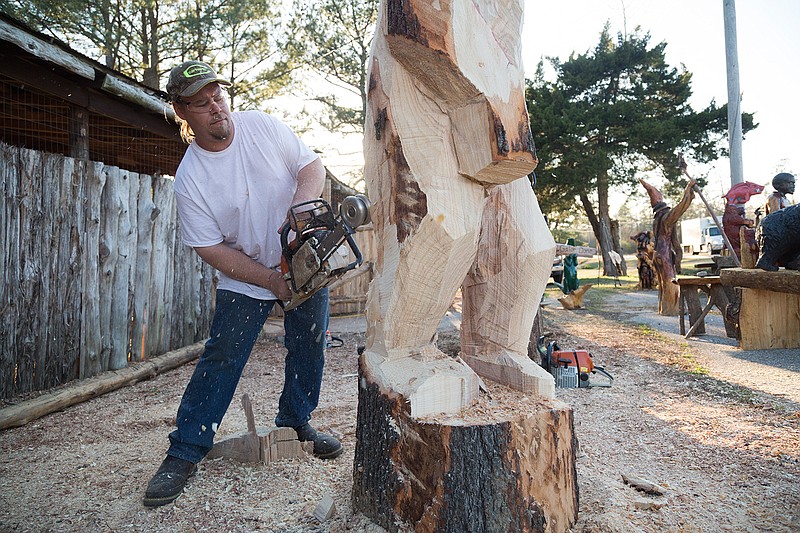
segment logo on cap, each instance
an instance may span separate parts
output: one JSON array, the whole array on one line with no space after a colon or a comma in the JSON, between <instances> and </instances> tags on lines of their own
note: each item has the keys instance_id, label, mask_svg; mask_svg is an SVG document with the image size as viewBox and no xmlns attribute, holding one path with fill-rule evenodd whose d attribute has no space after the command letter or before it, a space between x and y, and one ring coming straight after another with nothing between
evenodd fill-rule
<instances>
[{"instance_id":1,"label":"logo on cap","mask_svg":"<svg viewBox=\"0 0 800 533\"><path fill-rule=\"evenodd\" d=\"M204 65L192 65L183 71L183 75L187 78L209 74L211 73L211 69Z\"/></svg>"}]
</instances>

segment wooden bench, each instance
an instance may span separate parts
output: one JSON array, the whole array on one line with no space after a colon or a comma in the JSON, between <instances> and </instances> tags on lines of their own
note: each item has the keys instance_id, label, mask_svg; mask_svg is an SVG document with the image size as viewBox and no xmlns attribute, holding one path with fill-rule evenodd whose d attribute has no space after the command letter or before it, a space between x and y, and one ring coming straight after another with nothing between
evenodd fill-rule
<instances>
[{"instance_id":1,"label":"wooden bench","mask_svg":"<svg viewBox=\"0 0 800 533\"><path fill-rule=\"evenodd\" d=\"M800 348L800 271L782 270L775 272L768 272L757 269L730 268L722 270L720 274L721 281L724 286L741 288L741 301L738 321L741 335L740 348L748 350L791 348Z\"/></svg>"},{"instance_id":2,"label":"wooden bench","mask_svg":"<svg viewBox=\"0 0 800 533\"><path fill-rule=\"evenodd\" d=\"M677 278L673 282L678 284L680 288L679 303L679 310L680 332L686 338L705 333L705 318L709 311L715 306L719 309L724 317L726 316L726 308L729 303L729 299L721 283L720 276L693 276ZM735 337L736 325L725 317L726 334L731 337ZM708 302L704 308L701 304L699 294L700 290L708 294ZM688 311L689 319L689 329L687 333L684 315Z\"/></svg>"}]
</instances>

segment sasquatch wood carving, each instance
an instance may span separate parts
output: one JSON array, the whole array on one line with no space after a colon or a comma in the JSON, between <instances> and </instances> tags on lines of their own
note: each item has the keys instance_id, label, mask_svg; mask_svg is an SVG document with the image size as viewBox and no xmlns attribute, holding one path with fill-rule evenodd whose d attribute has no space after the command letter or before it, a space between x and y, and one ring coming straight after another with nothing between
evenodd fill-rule
<instances>
[{"instance_id":1,"label":"sasquatch wood carving","mask_svg":"<svg viewBox=\"0 0 800 533\"><path fill-rule=\"evenodd\" d=\"M357 436L353 496L354 507L389 530L446 531L562 531L576 520L577 506L571 409L554 400L554 379L526 356L531 329L550 272L555 246L527 177L537 164L524 98L524 78L520 49L523 0L383 0L369 64L367 121L365 131L365 170L378 251L367 303L367 344L361 358ZM466 416L479 397L479 375L522 392L511 414L481 413L480 420ZM463 292L460 359L439 352L435 343L437 328L460 286Z\"/></svg>"},{"instance_id":2,"label":"sasquatch wood carving","mask_svg":"<svg viewBox=\"0 0 800 533\"><path fill-rule=\"evenodd\" d=\"M525 357L529 331L548 277L555 246L526 177L537 165L524 99L523 73L519 58L519 28L522 4L516 1L453 2L385 1L370 65L368 115L365 142L365 169L379 249L368 305L367 365L385 387L401 394L409 401L412 416L457 412L477 397L479 380L472 370L437 351L434 342L437 326L451 304L456 291L464 282L464 356L480 358L488 366L515 367L513 381L552 398L553 388L549 375Z\"/></svg>"},{"instance_id":3,"label":"sasquatch wood carving","mask_svg":"<svg viewBox=\"0 0 800 533\"><path fill-rule=\"evenodd\" d=\"M639 180L648 193L653 211L654 254L653 259L654 266L658 281L659 297L659 314L666 316L678 315L679 286L671 282L681 270L682 249L675 230L676 225L682 216L690 206L694 196L692 188L696 182L691 178L685 189L681 199L675 207L671 208L665 203L661 192L656 188L642 180Z\"/></svg>"}]
</instances>

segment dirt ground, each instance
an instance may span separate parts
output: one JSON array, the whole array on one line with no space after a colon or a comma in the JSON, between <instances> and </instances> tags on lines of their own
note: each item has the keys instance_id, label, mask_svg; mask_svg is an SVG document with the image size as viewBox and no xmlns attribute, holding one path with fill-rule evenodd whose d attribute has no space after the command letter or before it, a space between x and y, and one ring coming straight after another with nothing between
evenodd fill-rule
<instances>
[{"instance_id":1,"label":"dirt ground","mask_svg":"<svg viewBox=\"0 0 800 533\"><path fill-rule=\"evenodd\" d=\"M762 376L758 383L742 383L714 353L736 350L723 342L684 341L674 335L677 319L645 324L641 320L653 298L642 300L642 293L597 291L596 298L587 293L587 309L568 312L555 303L544 308L545 329L563 348L586 349L616 378L612 388L558 389L557 395L574 409L579 451L577 460L581 510L573 532L639 532L800 531L800 403L793 392L782 393L781 384L797 388L800 357L796 350L775 354L777 364L739 359L740 364L759 365ZM350 508L357 397L357 347L365 342L363 333L342 333L343 346L329 350L321 402L311 422L341 438L346 453L331 462L312 459L248 465L225 459L205 461L176 503L150 511L140 504L143 489L163 457L181 394L193 368L192 364L42 418L21 427L0 432L0 531L157 532L161 531L378 532L385 531ZM252 398L257 425L271 427L282 379L282 346L275 337L267 336L257 344L218 437L222 438L247 428L239 401L244 392ZM662 486L663 496L649 496L624 483L622 475L644 479ZM325 494L334 498L336 516L320 524L311 512ZM456 329L439 333L443 344L455 342Z\"/></svg>"}]
</instances>

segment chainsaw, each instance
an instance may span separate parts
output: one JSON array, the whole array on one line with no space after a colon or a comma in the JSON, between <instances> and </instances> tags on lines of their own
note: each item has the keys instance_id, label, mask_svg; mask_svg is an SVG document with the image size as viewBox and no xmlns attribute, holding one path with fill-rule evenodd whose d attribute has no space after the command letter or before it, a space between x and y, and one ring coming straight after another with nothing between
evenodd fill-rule
<instances>
[{"instance_id":1,"label":"chainsaw","mask_svg":"<svg viewBox=\"0 0 800 533\"><path fill-rule=\"evenodd\" d=\"M587 350L562 350L553 340L545 346L544 341L544 335L537 340L537 350L541 358L541 366L554 377L556 387L563 388L612 387L613 377L602 367L594 365L592 356ZM591 377L598 374L603 376L603 381L598 382Z\"/></svg>"},{"instance_id":2,"label":"chainsaw","mask_svg":"<svg viewBox=\"0 0 800 533\"><path fill-rule=\"evenodd\" d=\"M281 271L288 283L292 294L290 300L284 303L284 310L293 309L322 289L352 270L361 265L363 261L362 255L353 237L355 229L370 222L369 210L370 203L366 196L360 194L346 197L341 203L338 216L334 216L333 211L326 201L317 199L297 204L290 208L287 220L280 230L280 237L282 250ZM356 259L349 261L350 250ZM295 233L294 239L289 240L291 231Z\"/></svg>"}]
</instances>

